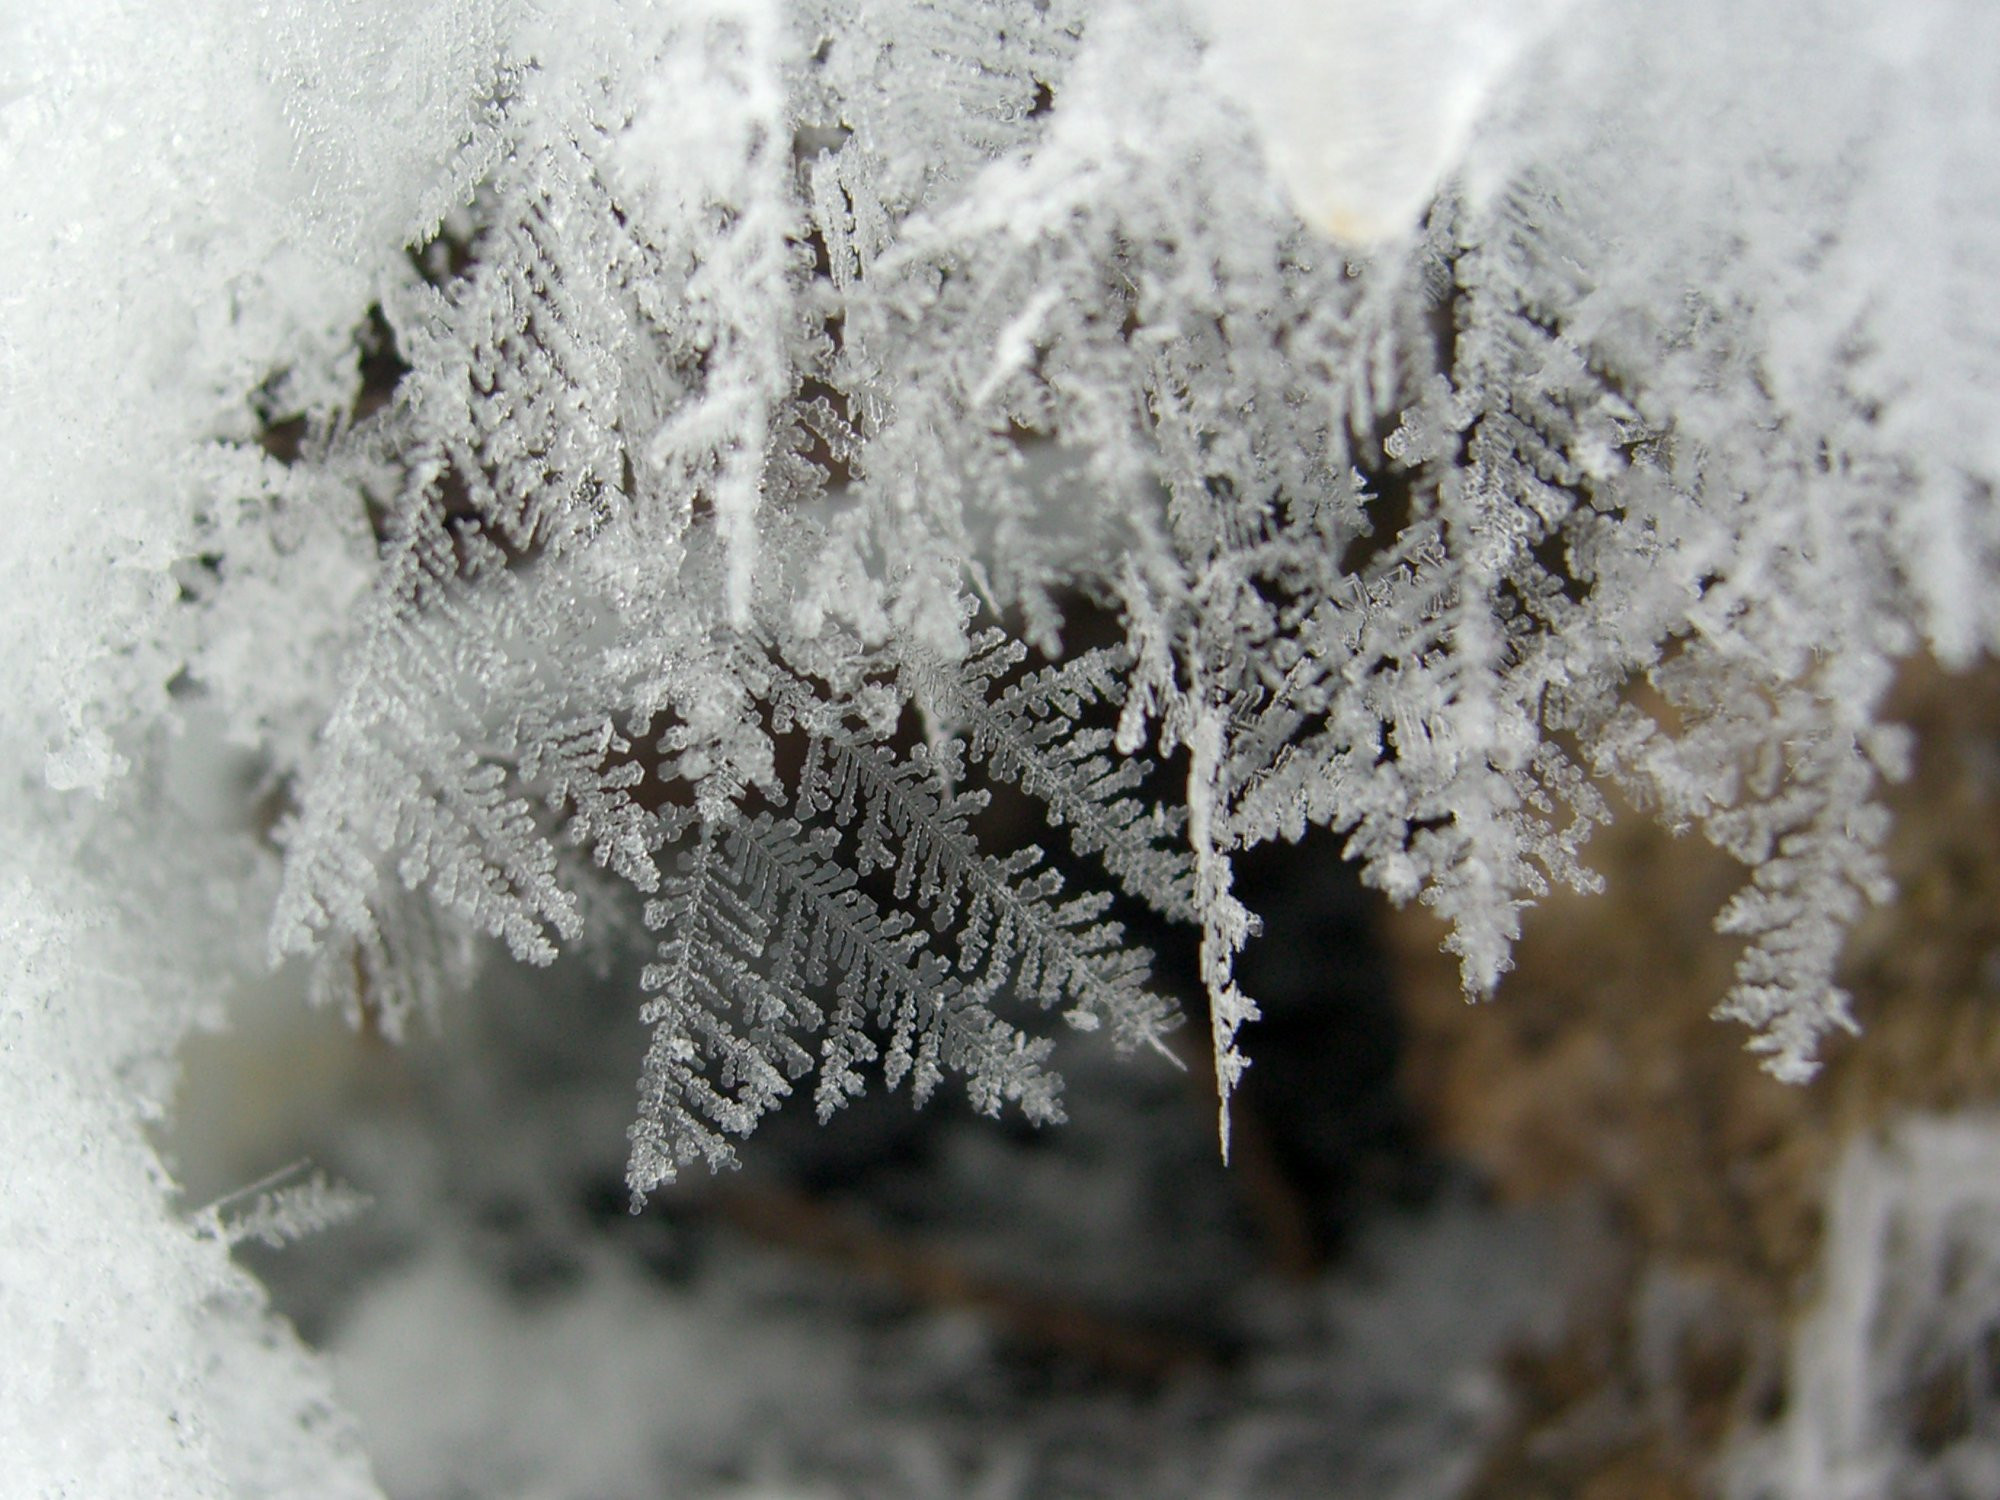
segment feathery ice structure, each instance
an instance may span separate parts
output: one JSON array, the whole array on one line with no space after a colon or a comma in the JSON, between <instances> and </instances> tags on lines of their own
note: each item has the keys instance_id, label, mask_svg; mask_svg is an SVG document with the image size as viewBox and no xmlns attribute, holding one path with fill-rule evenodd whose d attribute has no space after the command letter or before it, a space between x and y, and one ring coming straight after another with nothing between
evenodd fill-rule
<instances>
[{"instance_id":1,"label":"feathery ice structure","mask_svg":"<svg viewBox=\"0 0 2000 1500\"><path fill-rule=\"evenodd\" d=\"M1845 925L1883 889L1877 788L1906 750L1877 712L1898 661L1924 650L1961 664L1999 644L2000 12L1973 0L1569 5L1273 7L1006 0L359 4L259 12L163 3L74 6L0 23L0 171L6 186L0 380L10 546L0 560L5 766L7 1159L53 1171L43 1127L58 1118L135 1182L159 1175L135 1124L163 1099L157 1064L259 949L314 958L320 992L394 1030L463 971L481 934L538 963L564 945L650 945L647 1058L630 1177L640 1195L739 1136L807 1077L828 1110L875 1061L919 1096L958 1073L982 1108L1061 1114L1037 1009L1144 1046L1172 1021L1109 909L1126 898L1198 927L1221 1091L1246 1067L1233 962L1257 924L1232 890L1234 854L1330 827L1376 887L1441 913L1473 996L1504 974L1522 908L1555 883L1590 887L1585 844L1610 787L1738 856L1748 880L1718 921L1745 944L1734 990L1716 998L1782 1078L1806 1078L1823 1035L1852 1024L1833 975ZM86 1240L130 1269L181 1230L8 1190L0 1298L49 1276ZM198 1391L146 1481L151 1494L218 1492ZM1 1368L70 1371L60 1328L13 1308ZM1063 859L992 832L991 804L1038 806ZM1318 58L1382 106L1300 111ZM1065 642L1064 604L1084 594L1117 614L1122 640ZM6 1400L11 1443L33 1452L35 1401ZM1402 12L1454 45L1418 48L1388 20ZM165 1279L197 1298L218 1266Z\"/></svg>"}]
</instances>

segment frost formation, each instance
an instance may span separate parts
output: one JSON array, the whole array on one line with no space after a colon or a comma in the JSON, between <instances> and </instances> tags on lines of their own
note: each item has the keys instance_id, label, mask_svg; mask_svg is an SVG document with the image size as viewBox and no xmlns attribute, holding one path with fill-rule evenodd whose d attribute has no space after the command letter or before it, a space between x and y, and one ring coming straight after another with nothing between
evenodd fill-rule
<instances>
[{"instance_id":1,"label":"frost formation","mask_svg":"<svg viewBox=\"0 0 2000 1500\"><path fill-rule=\"evenodd\" d=\"M173 1045L271 952L311 956L321 994L395 1029L464 973L479 934L539 962L564 945L645 946L647 1060L630 1173L640 1195L737 1138L792 1088L835 1107L875 1064L920 1095L957 1072L981 1107L1060 1113L1038 1007L1141 1047L1172 1021L1108 903L1126 899L1197 926L1223 1092L1246 1066L1233 959L1254 934L1230 861L1257 842L1333 828L1374 886L1443 915L1473 995L1504 974L1522 909L1556 883L1590 887L1585 844L1612 788L1739 857L1747 882L1718 918L1745 946L1724 1011L1788 1079L1850 1018L1833 974L1844 927L1884 889L1878 788L1906 751L1880 710L1898 662L1924 650L1955 666L1999 645L2000 9L1969 0L1412 5L1043 0L435 0L265 7L81 1L0 19L0 444L9 544L1 553L0 1152L0 1440L15 1484L40 1493L371 1493L352 1439L225 1253L231 1228L176 1219L143 1126L167 1106ZM1084 639L1078 601L1118 623L1116 640Z\"/></svg>"},{"instance_id":2,"label":"frost formation","mask_svg":"<svg viewBox=\"0 0 2000 1500\"><path fill-rule=\"evenodd\" d=\"M1373 885L1445 917L1470 995L1500 980L1525 907L1556 884L1593 887L1585 846L1611 788L1736 855L1749 878L1717 920L1746 945L1722 1006L1782 1078L1807 1077L1823 1034L1852 1024L1833 973L1845 925L1884 890L1877 789L1904 751L1877 713L1898 661L1924 649L1957 664L2000 643L1993 394L2000 384L1994 13L1974 3L1627 6L1526 6L1426 116L1424 50L1367 6L1277 7L1308 62L1379 45L1385 162L1363 217L1294 212L1302 176L1366 148L1362 111L1286 112L1312 93L1230 5L712 0L539 8L468 1L192 32L204 103L180 124L141 55L146 19L96 11L19 28L28 67L3 81L7 136L35 140L57 113L136 126L99 152L65 136L47 235L21 235L17 303L42 307L96 276L110 303L51 333L9 311L8 384L19 496L57 493L83 456L96 466L67 510L24 516L5 609L21 707L6 730L12 765L120 808L177 722L209 714L248 755L268 816L233 832L238 917L269 920L270 951L314 957L321 994L401 1026L488 935L532 963L643 914L648 1054L630 1172L639 1196L736 1138L809 1077L822 1114L860 1088L866 1063L922 1096L956 1072L982 1108L1061 1116L1036 1008L1143 1046L1173 1021L1110 909L1115 895L1198 926L1222 1093L1248 1065L1237 1032L1258 1013L1232 970L1257 921L1232 893L1231 858L1259 842L1333 828ZM102 371L130 424L113 435L42 362ZM16 812L73 853L105 835L42 791ZM1108 645L1065 636L1080 598L1119 621ZM1007 799L1039 807L1047 839L1008 834ZM144 191L112 187L122 156L154 169ZM1416 185L1420 222L1379 222ZM1431 4L1410 23L1449 29L1465 17Z\"/></svg>"}]
</instances>

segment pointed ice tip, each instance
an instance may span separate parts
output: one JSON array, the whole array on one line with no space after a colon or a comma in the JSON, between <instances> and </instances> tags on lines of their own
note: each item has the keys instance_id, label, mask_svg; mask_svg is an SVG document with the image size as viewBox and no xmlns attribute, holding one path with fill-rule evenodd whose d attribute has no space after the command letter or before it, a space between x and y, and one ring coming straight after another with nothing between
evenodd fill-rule
<instances>
[{"instance_id":1,"label":"pointed ice tip","mask_svg":"<svg viewBox=\"0 0 2000 1500\"><path fill-rule=\"evenodd\" d=\"M1200 0L1211 37L1216 76L1257 127L1271 170L1301 219L1339 243L1363 248L1395 240L1417 229L1441 182L1458 168L1478 119L1513 61L1561 8L1555 0Z\"/></svg>"},{"instance_id":2,"label":"pointed ice tip","mask_svg":"<svg viewBox=\"0 0 2000 1500\"><path fill-rule=\"evenodd\" d=\"M1157 1032L1147 1036L1147 1043L1178 1070L1184 1072L1188 1071L1188 1064L1167 1045L1162 1035Z\"/></svg>"}]
</instances>

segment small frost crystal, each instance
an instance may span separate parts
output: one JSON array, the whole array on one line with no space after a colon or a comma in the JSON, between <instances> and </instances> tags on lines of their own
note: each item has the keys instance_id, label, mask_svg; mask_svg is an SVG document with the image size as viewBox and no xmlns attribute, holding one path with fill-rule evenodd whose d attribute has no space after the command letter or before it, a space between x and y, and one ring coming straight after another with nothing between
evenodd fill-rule
<instances>
[{"instance_id":1,"label":"small frost crystal","mask_svg":"<svg viewBox=\"0 0 2000 1500\"><path fill-rule=\"evenodd\" d=\"M1114 903L1197 927L1222 1089L1255 1057L1255 1004L1233 975L1257 922L1236 893L1231 860L1259 842L1331 828L1374 886L1437 910L1475 996L1505 973L1523 909L1556 884L1592 888L1586 845L1610 787L1741 859L1747 882L1719 918L1744 949L1723 1007L1783 1078L1805 1078L1825 1032L1852 1024L1833 978L1844 928L1885 889L1877 792L1903 748L1877 717L1898 662L1924 650L1959 665L1999 645L2000 10L1979 0L1267 5L1161 0L610 0L546 8L500 0L239 10L161 3L70 6L8 24L1 53L0 434L10 544L0 562L7 885L111 932L88 965L15 974L5 1002L40 1050L5 1109L25 1121L74 1081L108 1130L159 1106L104 1082L143 1078L232 975L272 954L308 957L321 995L392 1032L469 972L481 935L534 963L581 944L631 972L653 1031L630 1158L636 1194L713 1161L793 1088L833 1109L877 1071L921 1097L955 1076L981 1108L1060 1116L1046 1011L1139 1048L1172 1024ZM1087 641L1070 621L1086 605L1118 629Z\"/></svg>"},{"instance_id":2,"label":"small frost crystal","mask_svg":"<svg viewBox=\"0 0 2000 1500\"><path fill-rule=\"evenodd\" d=\"M368 1207L367 1196L332 1182L320 1171L298 1178L303 1163L296 1164L225 1197L195 1216L197 1229L232 1246L253 1240L274 1249L352 1219Z\"/></svg>"}]
</instances>

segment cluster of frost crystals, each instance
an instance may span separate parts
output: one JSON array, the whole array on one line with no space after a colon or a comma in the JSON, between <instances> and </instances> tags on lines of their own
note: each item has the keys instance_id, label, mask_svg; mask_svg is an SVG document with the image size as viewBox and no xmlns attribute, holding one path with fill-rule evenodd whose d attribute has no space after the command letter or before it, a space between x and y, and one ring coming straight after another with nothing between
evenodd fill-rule
<instances>
[{"instance_id":1,"label":"cluster of frost crystals","mask_svg":"<svg viewBox=\"0 0 2000 1500\"><path fill-rule=\"evenodd\" d=\"M356 385L354 332L399 244L462 192L439 193L438 167L490 92L492 17L479 6L288 8L255 24L229 6L85 4L0 16L0 442L0 679L0 1283L0 1489L43 1496L376 1495L352 1425L335 1411L328 1381L213 1235L175 1206L150 1133L172 1092L171 1051L190 1027L207 1022L230 979L258 963L274 885L272 863L244 812L272 746L308 741L325 709L303 685L366 587L373 560L363 525L306 487L287 487L253 442L277 405L350 402ZM191 683L241 684L240 759ZM206 574L241 571L245 585L220 612L190 611Z\"/></svg>"},{"instance_id":2,"label":"cluster of frost crystals","mask_svg":"<svg viewBox=\"0 0 2000 1500\"><path fill-rule=\"evenodd\" d=\"M1416 370L1349 419L1347 453L1384 487L1414 486L1411 515L1377 531L1359 569L1321 572L1302 664L1255 690L1286 710L1281 745L1247 744L1235 815L1252 837L1332 821L1381 886L1431 903L1452 920L1469 992L1484 992L1506 966L1517 906L1550 879L1589 883L1576 857L1605 782L1740 857L1752 877L1718 922L1748 941L1723 1012L1750 1024L1780 1077L1807 1077L1822 1033L1851 1023L1832 975L1847 922L1881 892L1879 779L1897 774L1905 746L1875 715L1897 661L1921 649L1958 664L2000 640L1991 582L2000 553L1991 416L1997 380L1992 279L2000 229L1978 200L2000 179L2000 102L1979 64L1996 23L1980 8L1935 3L1896 12L1834 2L1775 7L1688 6L1643 21L1624 5L1577 5L1514 65L1416 245L1377 248L1360 279L1406 275L1431 320ZM1377 463L1364 422L1385 433Z\"/></svg>"},{"instance_id":3,"label":"cluster of frost crystals","mask_svg":"<svg viewBox=\"0 0 2000 1500\"><path fill-rule=\"evenodd\" d=\"M1738 855L1751 881L1719 918L1746 946L1725 1011L1750 1024L1781 1077L1807 1076L1822 1032L1851 1024L1832 975L1846 923L1884 890L1874 789L1904 749L1874 712L1898 659L1926 646L1957 662L1993 641L1991 457L1969 433L1994 361L1978 325L1994 228L1963 184L1989 168L1991 99L1965 71L1983 15L1942 0L1889 28L1856 5L1676 12L1671 39L1620 6L1430 7L1399 29L1386 10L891 5L717 3L501 16L485 96L429 202L457 202L376 271L370 338L395 375L350 402L299 395L269 413L304 426L296 455L262 465L283 547L236 513L186 616L192 683L267 747L288 799L274 950L321 954L322 992L401 1022L470 930L543 963L634 887L659 938L632 1184L641 1193L695 1155L711 1160L807 1078L830 1109L879 1052L890 1083L964 1073L981 1105L1060 1116L1044 1046L1005 1012L1023 998L1144 1043L1165 1019L1079 875L976 838L972 815L1002 787L1036 799L1088 879L1197 925L1223 1093L1248 1063L1235 1038L1257 1009L1231 976L1257 920L1232 894L1235 853L1330 825L1374 885L1438 909L1475 995L1505 973L1521 910L1555 883L1594 885L1582 853L1608 783ZM273 697L240 663L275 551L304 584L351 576L358 526L373 574L348 609L275 647L320 666ZM1062 660L1065 601L1080 591L1117 610L1124 643L1067 659L1045 691L990 630ZM1149 809L1144 754L1185 766L1180 793ZM1320 107L1322 76L1355 81L1348 105Z\"/></svg>"},{"instance_id":4,"label":"cluster of frost crystals","mask_svg":"<svg viewBox=\"0 0 2000 1500\"><path fill-rule=\"evenodd\" d=\"M798 1088L833 1109L875 1072L919 1095L959 1077L981 1108L1061 1117L1042 1010L1141 1047L1172 1022L1110 908L1120 895L1197 926L1223 1089L1247 1066L1234 958L1257 930L1231 879L1244 848L1329 826L1375 886L1438 910L1475 995L1504 973L1522 909L1556 882L1582 887L1607 783L1732 852L1750 873L1719 922L1746 943L1726 1009L1790 1079L1848 1014L1832 976L1844 926L1883 889L1877 788L1906 748L1876 714L1897 662L1924 649L1957 664L2000 645L2000 547L1997 12L1976 0L1461 4L1185 5L1168 0L596 0L238 8L79 3L7 23L0 58L0 436L9 545L0 561L4 858L20 893L72 879L128 938L184 907L214 969L260 928L270 954L311 957L321 995L393 1030L463 973L480 934L534 963L594 938L640 982L654 1036L632 1141L636 1193L710 1160ZM181 1022L150 1005L166 955L128 941L129 967L64 1001L119 1078L160 1058ZM177 734L241 748L240 778L158 814ZM995 839L994 800L1040 809L1046 838ZM1112 643L1065 638L1079 596L1120 622Z\"/></svg>"}]
</instances>

